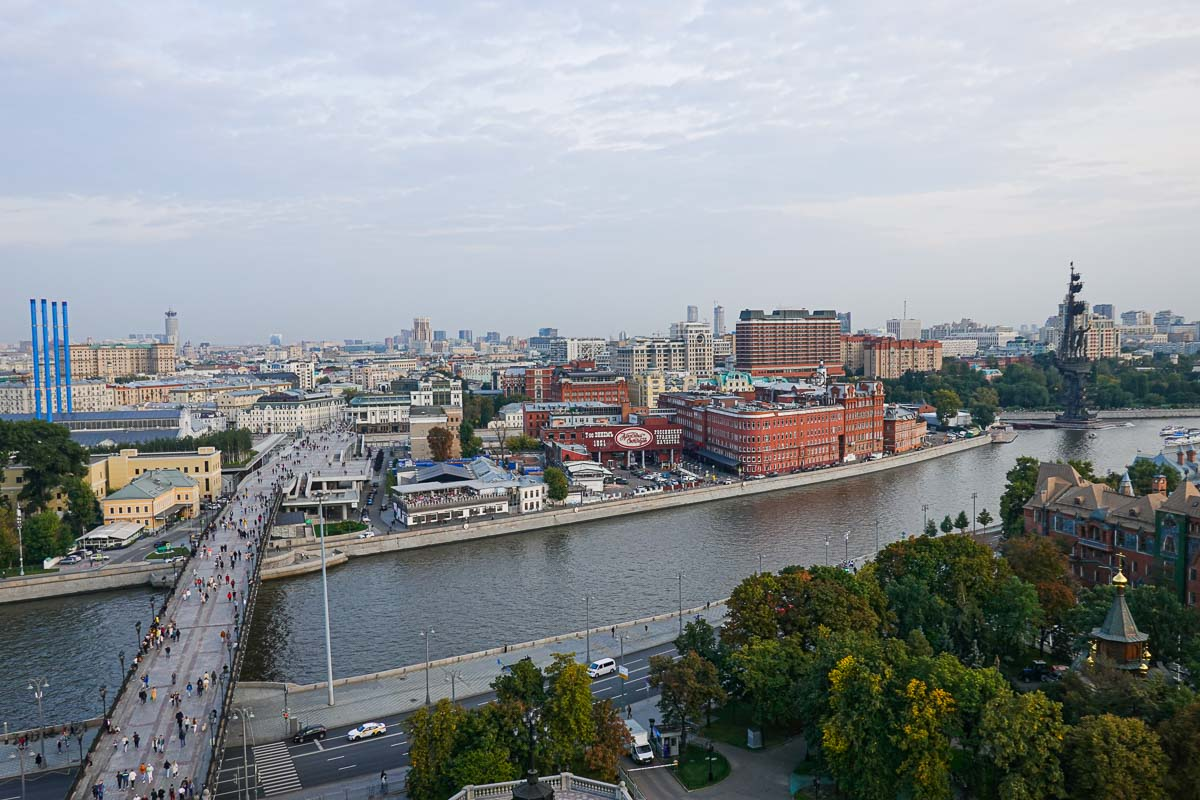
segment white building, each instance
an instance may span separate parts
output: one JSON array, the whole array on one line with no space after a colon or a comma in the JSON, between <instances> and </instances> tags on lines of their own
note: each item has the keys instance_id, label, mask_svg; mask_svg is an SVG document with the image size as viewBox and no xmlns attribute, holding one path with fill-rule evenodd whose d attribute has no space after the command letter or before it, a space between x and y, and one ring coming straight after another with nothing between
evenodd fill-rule
<instances>
[{"instance_id":1,"label":"white building","mask_svg":"<svg viewBox=\"0 0 1200 800\"><path fill-rule=\"evenodd\" d=\"M407 527L452 523L468 523L472 520L503 515L529 513L542 510L546 497L546 486L540 478L510 474L488 459L480 457L464 465L439 464L419 470L410 480L393 488L393 502L399 522Z\"/></svg>"},{"instance_id":2,"label":"white building","mask_svg":"<svg viewBox=\"0 0 1200 800\"><path fill-rule=\"evenodd\" d=\"M72 383L71 392L72 410L76 412L96 412L113 410L116 406L114 391L105 381L78 381ZM0 383L0 414L33 414L35 403L35 389L32 383L14 381ZM63 410L66 410L66 396L67 388L64 384L62 388ZM50 386L49 395L53 404L54 387ZM43 410L47 396L43 387Z\"/></svg>"},{"instance_id":3,"label":"white building","mask_svg":"<svg viewBox=\"0 0 1200 800\"><path fill-rule=\"evenodd\" d=\"M578 338L556 337L550 341L548 357L553 364L563 364L578 360L587 360L594 361L599 365L607 365L609 356L608 343L606 339L598 338Z\"/></svg>"},{"instance_id":4,"label":"white building","mask_svg":"<svg viewBox=\"0 0 1200 800\"><path fill-rule=\"evenodd\" d=\"M261 397L252 405L237 412L237 427L247 429L254 433L294 433L301 430L308 431L321 428L343 419L345 414L346 402L343 398L327 394L308 394L301 392L290 391L269 394Z\"/></svg>"},{"instance_id":5,"label":"white building","mask_svg":"<svg viewBox=\"0 0 1200 800\"><path fill-rule=\"evenodd\" d=\"M943 358L951 358L955 357L959 358L976 356L979 350L979 341L973 338L969 339L944 339L938 340L942 346L942 352Z\"/></svg>"}]
</instances>

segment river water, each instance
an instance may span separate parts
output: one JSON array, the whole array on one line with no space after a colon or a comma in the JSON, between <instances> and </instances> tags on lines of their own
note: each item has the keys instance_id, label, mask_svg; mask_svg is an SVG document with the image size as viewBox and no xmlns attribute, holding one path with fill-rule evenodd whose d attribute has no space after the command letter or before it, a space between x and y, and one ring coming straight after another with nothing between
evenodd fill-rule
<instances>
[{"instance_id":1,"label":"river water","mask_svg":"<svg viewBox=\"0 0 1200 800\"><path fill-rule=\"evenodd\" d=\"M426 656L420 630L432 626L431 657L438 658L581 629L585 626L585 595L591 595L592 625L602 625L677 608L677 574L683 572L682 598L685 608L723 597L760 563L770 571L791 564L825 563L825 535L830 536L829 561L845 558L844 533L849 532L851 558L874 552L876 518L882 544L921 530L923 503L933 519L972 510L972 495L996 517L1005 474L1020 454L1046 459L1084 458L1094 460L1098 471L1122 468L1140 451L1157 454L1162 420L1139 420L1133 426L1099 431L1093 439L1081 431L1022 431L1014 443L988 446L895 470L815 486L520 534L353 560L329 572L335 676L344 677L420 662ZM134 620L149 618L149 588L0 606L0 677L0 717L12 730L37 723L37 709L26 683L39 674L51 681L44 700L47 721L66 721L99 713L99 685L115 686L119 679L118 650L136 651ZM319 681L325 677L320 574L264 583L260 591L242 678L249 680ZM1172 419L1170 423L1200 428L1200 419Z\"/></svg>"}]
</instances>

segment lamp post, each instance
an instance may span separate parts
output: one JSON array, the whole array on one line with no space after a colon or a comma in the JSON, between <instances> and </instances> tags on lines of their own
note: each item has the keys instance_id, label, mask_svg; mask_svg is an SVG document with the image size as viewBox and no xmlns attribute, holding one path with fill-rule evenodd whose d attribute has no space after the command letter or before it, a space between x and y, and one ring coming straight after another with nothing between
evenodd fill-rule
<instances>
[{"instance_id":1,"label":"lamp post","mask_svg":"<svg viewBox=\"0 0 1200 800\"><path fill-rule=\"evenodd\" d=\"M210 746L215 749L217 741L217 718L218 716L216 708L212 708L209 713L209 718Z\"/></svg>"},{"instance_id":2,"label":"lamp post","mask_svg":"<svg viewBox=\"0 0 1200 800\"><path fill-rule=\"evenodd\" d=\"M102 718L107 718L107 707L106 698L108 689L106 685L101 685L99 688L100 699L101 699Z\"/></svg>"},{"instance_id":3,"label":"lamp post","mask_svg":"<svg viewBox=\"0 0 1200 800\"><path fill-rule=\"evenodd\" d=\"M829 566L829 558L830 538L828 534L826 534L825 539L825 566Z\"/></svg>"},{"instance_id":4,"label":"lamp post","mask_svg":"<svg viewBox=\"0 0 1200 800\"><path fill-rule=\"evenodd\" d=\"M326 564L325 521L323 511L323 495L318 495L318 506L321 531L321 568L323 595L326 657L327 665L327 704L331 707L335 705L333 682L333 676L331 642L329 597Z\"/></svg>"},{"instance_id":5,"label":"lamp post","mask_svg":"<svg viewBox=\"0 0 1200 800\"><path fill-rule=\"evenodd\" d=\"M85 723L81 721L77 726L73 726L79 752L79 760L82 768L83 761L82 744L85 731ZM69 751L69 745L68 747L68 753Z\"/></svg>"},{"instance_id":6,"label":"lamp post","mask_svg":"<svg viewBox=\"0 0 1200 800\"><path fill-rule=\"evenodd\" d=\"M879 520L878 515L875 519L875 540L876 548L875 553L878 554L880 549L879 526Z\"/></svg>"},{"instance_id":7,"label":"lamp post","mask_svg":"<svg viewBox=\"0 0 1200 800\"><path fill-rule=\"evenodd\" d=\"M972 532L977 533L976 519L977 515L977 492L973 492L971 496L972 498L972 506L973 510L972 515Z\"/></svg>"},{"instance_id":8,"label":"lamp post","mask_svg":"<svg viewBox=\"0 0 1200 800\"><path fill-rule=\"evenodd\" d=\"M624 668L624 642L627 635L623 633L619 636L620 648L619 672L618 677L621 683L621 690L622 706L626 705L625 687L626 681L625 676L621 672Z\"/></svg>"},{"instance_id":9,"label":"lamp post","mask_svg":"<svg viewBox=\"0 0 1200 800\"><path fill-rule=\"evenodd\" d=\"M585 629L586 651L586 657L587 663L591 664L590 651L590 595L585 595Z\"/></svg>"},{"instance_id":10,"label":"lamp post","mask_svg":"<svg viewBox=\"0 0 1200 800\"><path fill-rule=\"evenodd\" d=\"M678 575L678 598L679 620L679 634L682 635L683 631L682 606L682 574L681 571Z\"/></svg>"},{"instance_id":11,"label":"lamp post","mask_svg":"<svg viewBox=\"0 0 1200 800\"><path fill-rule=\"evenodd\" d=\"M456 704L456 681L464 676L456 670L450 670L444 679L449 681L451 684L451 700L452 704Z\"/></svg>"},{"instance_id":12,"label":"lamp post","mask_svg":"<svg viewBox=\"0 0 1200 800\"><path fill-rule=\"evenodd\" d=\"M122 682L124 679L126 671L125 666L125 652L123 649L119 651L118 655L121 666Z\"/></svg>"},{"instance_id":13,"label":"lamp post","mask_svg":"<svg viewBox=\"0 0 1200 800\"><path fill-rule=\"evenodd\" d=\"M425 705L427 706L431 705L430 685L430 648L431 638L435 631L432 627L421 630L420 634L425 641L426 656L425 675L425 686L426 690Z\"/></svg>"},{"instance_id":14,"label":"lamp post","mask_svg":"<svg viewBox=\"0 0 1200 800\"><path fill-rule=\"evenodd\" d=\"M713 781L713 776L714 746L711 740L707 745L708 776L707 781L710 785Z\"/></svg>"},{"instance_id":15,"label":"lamp post","mask_svg":"<svg viewBox=\"0 0 1200 800\"><path fill-rule=\"evenodd\" d=\"M850 536L849 531L846 531L844 535L845 549L845 553L844 566L848 568L850 564L849 551L849 544Z\"/></svg>"},{"instance_id":16,"label":"lamp post","mask_svg":"<svg viewBox=\"0 0 1200 800\"><path fill-rule=\"evenodd\" d=\"M141 632L142 628L142 624L140 620L136 620L135 623L135 627L140 648L142 639Z\"/></svg>"},{"instance_id":17,"label":"lamp post","mask_svg":"<svg viewBox=\"0 0 1200 800\"><path fill-rule=\"evenodd\" d=\"M23 544L23 515L19 504L17 504L16 513L16 529L18 534L19 546L19 575L24 577ZM22 796L24 796L24 784L22 779Z\"/></svg>"},{"instance_id":18,"label":"lamp post","mask_svg":"<svg viewBox=\"0 0 1200 800\"><path fill-rule=\"evenodd\" d=\"M552 787L539 782L535 765L536 746L539 736L539 732L544 734L546 730L540 709L531 708L525 712L523 719L527 732L529 752L529 764L526 776L526 782L513 788L513 800L553 800L554 794ZM519 735L519 731L514 728L513 735Z\"/></svg>"},{"instance_id":19,"label":"lamp post","mask_svg":"<svg viewBox=\"0 0 1200 800\"><path fill-rule=\"evenodd\" d=\"M26 796L25 785L24 756L27 745L18 738L17 746L17 750L19 765L21 788L21 800L25 800Z\"/></svg>"},{"instance_id":20,"label":"lamp post","mask_svg":"<svg viewBox=\"0 0 1200 800\"><path fill-rule=\"evenodd\" d=\"M42 677L30 680L27 689L31 691L37 702L41 728L39 737L40 743L40 750L43 764L46 763L44 734L45 730L45 723L43 706L42 702L44 695L44 690L50 687L47 678Z\"/></svg>"},{"instance_id":21,"label":"lamp post","mask_svg":"<svg viewBox=\"0 0 1200 800\"><path fill-rule=\"evenodd\" d=\"M239 794L244 794L247 800L251 800L251 792L249 768L248 755L248 744L247 721L254 718L252 711L246 707L240 707L235 709L232 717L235 721L239 719L239 713L242 725L243 741L243 765L247 766L244 773L245 779L245 784L244 789L239 785Z\"/></svg>"},{"instance_id":22,"label":"lamp post","mask_svg":"<svg viewBox=\"0 0 1200 800\"><path fill-rule=\"evenodd\" d=\"M760 552L758 555L758 574L761 575L763 574L763 556Z\"/></svg>"},{"instance_id":23,"label":"lamp post","mask_svg":"<svg viewBox=\"0 0 1200 800\"><path fill-rule=\"evenodd\" d=\"M923 518L922 531L924 532L928 524L928 516L929 504L922 504Z\"/></svg>"}]
</instances>

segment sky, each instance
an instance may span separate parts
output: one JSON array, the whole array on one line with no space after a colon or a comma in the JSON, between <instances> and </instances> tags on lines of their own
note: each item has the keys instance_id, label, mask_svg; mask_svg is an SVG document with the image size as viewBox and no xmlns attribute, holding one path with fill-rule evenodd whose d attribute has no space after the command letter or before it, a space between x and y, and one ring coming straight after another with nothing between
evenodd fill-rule
<instances>
[{"instance_id":1,"label":"sky","mask_svg":"<svg viewBox=\"0 0 1200 800\"><path fill-rule=\"evenodd\" d=\"M436 329L528 335L545 325L571 336L664 332L693 303L707 320L716 301L732 323L739 308L805 307L850 310L859 328L908 312L927 323L967 317L994 323L1044 322L1065 290L1068 261L1082 269L1088 301L1200 316L1200 7L1196 0L1055 2L565 2L150 2L58 3L6 0L0 39L0 342L28 338L28 297L69 299L74 341L162 330L162 311L178 310L182 340L221 342L351 338L382 339L429 315Z\"/></svg>"}]
</instances>

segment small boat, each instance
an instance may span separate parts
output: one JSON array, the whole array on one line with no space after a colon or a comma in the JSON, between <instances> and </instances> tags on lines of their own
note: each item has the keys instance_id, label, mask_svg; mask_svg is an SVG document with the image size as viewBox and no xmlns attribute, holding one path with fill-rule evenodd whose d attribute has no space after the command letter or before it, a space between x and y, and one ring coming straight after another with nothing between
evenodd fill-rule
<instances>
[{"instance_id":1,"label":"small boat","mask_svg":"<svg viewBox=\"0 0 1200 800\"><path fill-rule=\"evenodd\" d=\"M1184 429L1178 426L1169 425L1164 427L1160 430L1160 436L1164 437L1177 435L1186 432Z\"/></svg>"}]
</instances>

